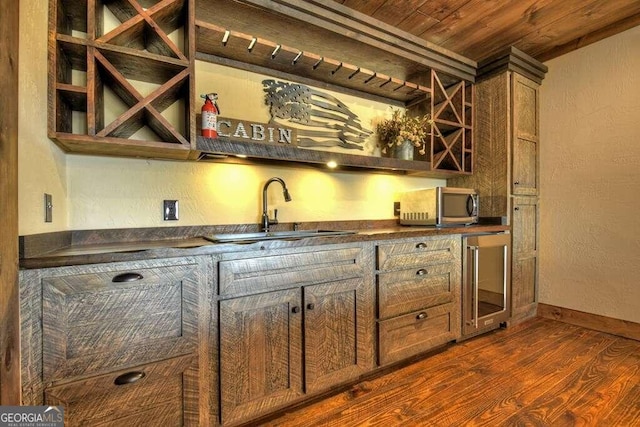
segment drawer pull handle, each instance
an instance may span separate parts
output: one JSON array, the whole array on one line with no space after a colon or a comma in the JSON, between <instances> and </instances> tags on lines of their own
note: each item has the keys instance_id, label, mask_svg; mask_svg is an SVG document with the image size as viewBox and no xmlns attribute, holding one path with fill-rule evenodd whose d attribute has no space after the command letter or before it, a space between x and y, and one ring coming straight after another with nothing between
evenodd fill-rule
<instances>
[{"instance_id":1,"label":"drawer pull handle","mask_svg":"<svg viewBox=\"0 0 640 427\"><path fill-rule=\"evenodd\" d=\"M416 317L417 320L422 320L427 318L427 314L426 312L423 312L419 313Z\"/></svg>"},{"instance_id":2,"label":"drawer pull handle","mask_svg":"<svg viewBox=\"0 0 640 427\"><path fill-rule=\"evenodd\" d=\"M128 372L121 375L115 378L114 383L116 385L123 385L135 383L145 377L147 375L142 371L131 371L133 372Z\"/></svg>"},{"instance_id":3,"label":"drawer pull handle","mask_svg":"<svg viewBox=\"0 0 640 427\"><path fill-rule=\"evenodd\" d=\"M310 310L314 310L315 307L313 303L309 303L307 306L307 309Z\"/></svg>"},{"instance_id":4,"label":"drawer pull handle","mask_svg":"<svg viewBox=\"0 0 640 427\"><path fill-rule=\"evenodd\" d=\"M291 309L292 313L296 314L300 312L300 308L299 306L295 306Z\"/></svg>"},{"instance_id":5,"label":"drawer pull handle","mask_svg":"<svg viewBox=\"0 0 640 427\"><path fill-rule=\"evenodd\" d=\"M427 273L429 272L425 269L419 269L416 273L416 275L421 276L429 274Z\"/></svg>"},{"instance_id":6,"label":"drawer pull handle","mask_svg":"<svg viewBox=\"0 0 640 427\"><path fill-rule=\"evenodd\" d=\"M129 273L125 273L119 274L114 277L113 276L112 282L118 283L123 282L129 282L141 280L144 279L142 275L138 273L128 272Z\"/></svg>"},{"instance_id":7,"label":"drawer pull handle","mask_svg":"<svg viewBox=\"0 0 640 427\"><path fill-rule=\"evenodd\" d=\"M425 243L421 242L422 243L418 243L416 246L417 249L424 249L428 246Z\"/></svg>"}]
</instances>

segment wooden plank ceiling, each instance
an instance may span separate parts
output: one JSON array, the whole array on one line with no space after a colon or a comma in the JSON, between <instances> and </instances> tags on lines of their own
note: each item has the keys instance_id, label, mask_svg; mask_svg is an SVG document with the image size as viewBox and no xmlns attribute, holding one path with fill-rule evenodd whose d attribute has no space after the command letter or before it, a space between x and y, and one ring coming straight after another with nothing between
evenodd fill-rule
<instances>
[{"instance_id":1,"label":"wooden plank ceiling","mask_svg":"<svg viewBox=\"0 0 640 427\"><path fill-rule=\"evenodd\" d=\"M640 0L333 0L347 7L370 16L425 40L477 61L497 53L510 46L514 46L543 62L640 24Z\"/></svg>"}]
</instances>

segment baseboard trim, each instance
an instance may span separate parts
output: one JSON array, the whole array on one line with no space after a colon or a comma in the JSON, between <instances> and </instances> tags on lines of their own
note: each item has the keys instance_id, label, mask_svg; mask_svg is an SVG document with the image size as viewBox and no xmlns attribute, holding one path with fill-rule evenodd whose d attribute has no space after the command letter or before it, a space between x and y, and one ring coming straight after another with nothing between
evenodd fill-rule
<instances>
[{"instance_id":1,"label":"baseboard trim","mask_svg":"<svg viewBox=\"0 0 640 427\"><path fill-rule=\"evenodd\" d=\"M640 323L633 322L584 312L566 308L540 303L539 302L537 310L537 316L560 321L566 323L591 329L635 340L640 341Z\"/></svg>"}]
</instances>

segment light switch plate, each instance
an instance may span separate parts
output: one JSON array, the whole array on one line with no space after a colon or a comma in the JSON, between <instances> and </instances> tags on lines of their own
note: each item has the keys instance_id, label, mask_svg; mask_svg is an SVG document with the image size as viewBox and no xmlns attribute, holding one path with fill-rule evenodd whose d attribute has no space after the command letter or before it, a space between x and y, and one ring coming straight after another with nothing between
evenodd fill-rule
<instances>
[{"instance_id":1,"label":"light switch plate","mask_svg":"<svg viewBox=\"0 0 640 427\"><path fill-rule=\"evenodd\" d=\"M44 214L45 212L44 218L45 222L50 223L52 222L52 211L53 207L52 202L52 195L50 194L46 194L45 192L44 197Z\"/></svg>"},{"instance_id":2,"label":"light switch plate","mask_svg":"<svg viewBox=\"0 0 640 427\"><path fill-rule=\"evenodd\" d=\"M163 211L163 217L165 221L174 220L178 220L178 200L164 200Z\"/></svg>"}]
</instances>

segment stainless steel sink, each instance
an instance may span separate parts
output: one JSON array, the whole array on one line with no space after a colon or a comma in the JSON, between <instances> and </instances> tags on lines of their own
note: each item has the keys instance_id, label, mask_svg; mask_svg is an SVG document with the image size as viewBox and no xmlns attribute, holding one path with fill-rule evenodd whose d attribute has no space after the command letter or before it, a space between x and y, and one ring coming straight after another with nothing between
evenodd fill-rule
<instances>
[{"instance_id":1,"label":"stainless steel sink","mask_svg":"<svg viewBox=\"0 0 640 427\"><path fill-rule=\"evenodd\" d=\"M304 238L355 234L355 231L333 230L300 230L296 231L281 231L265 232L243 233L216 234L202 237L214 243L235 243L252 242L270 240L292 240Z\"/></svg>"}]
</instances>

